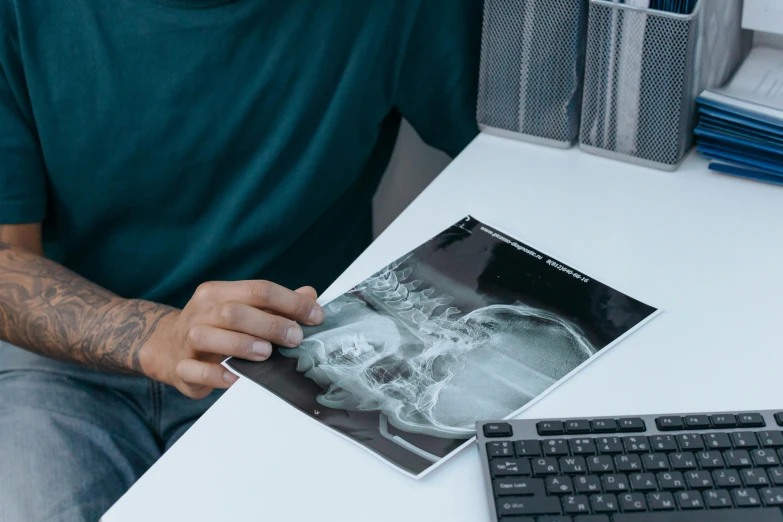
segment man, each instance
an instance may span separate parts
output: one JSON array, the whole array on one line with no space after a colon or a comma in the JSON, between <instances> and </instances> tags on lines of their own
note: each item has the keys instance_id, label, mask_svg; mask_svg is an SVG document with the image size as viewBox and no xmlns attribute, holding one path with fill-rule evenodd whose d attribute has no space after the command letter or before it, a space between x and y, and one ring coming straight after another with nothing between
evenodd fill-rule
<instances>
[{"instance_id":1,"label":"man","mask_svg":"<svg viewBox=\"0 0 783 522\"><path fill-rule=\"evenodd\" d=\"M236 379L218 364L227 355L263 362L275 345L293 347L303 339L300 324L318 324L324 315L315 298L369 244L371 199L392 150L401 116L407 118L428 142L454 156L474 137L481 0L326 0L322 1L214 0L0 0L0 340L0 428L0 521L96 520Z\"/></svg>"}]
</instances>

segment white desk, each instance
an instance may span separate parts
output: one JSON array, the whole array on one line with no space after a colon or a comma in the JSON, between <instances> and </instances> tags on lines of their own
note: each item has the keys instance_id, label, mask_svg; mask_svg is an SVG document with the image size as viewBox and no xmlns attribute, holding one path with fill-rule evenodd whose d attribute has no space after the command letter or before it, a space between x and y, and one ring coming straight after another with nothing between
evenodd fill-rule
<instances>
[{"instance_id":1,"label":"white desk","mask_svg":"<svg viewBox=\"0 0 783 522\"><path fill-rule=\"evenodd\" d=\"M612 415L647 413L782 408L783 344L783 189L710 173L702 159L692 156L676 173L665 173L603 159L572 150L564 152L482 135L430 186L352 266L323 297L335 296L469 213L627 293L664 309L664 313L522 415L526 417ZM341 439L243 378L105 515L104 522L189 520L412 522L419 521L486 522L490 520L475 447L470 448L420 482L405 477L366 452Z\"/></svg>"}]
</instances>

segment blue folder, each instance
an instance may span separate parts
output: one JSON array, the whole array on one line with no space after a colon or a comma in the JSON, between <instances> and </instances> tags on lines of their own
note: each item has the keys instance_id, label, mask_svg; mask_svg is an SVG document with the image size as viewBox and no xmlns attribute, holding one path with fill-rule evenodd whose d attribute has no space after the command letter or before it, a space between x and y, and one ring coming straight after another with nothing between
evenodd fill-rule
<instances>
[{"instance_id":1,"label":"blue folder","mask_svg":"<svg viewBox=\"0 0 783 522\"><path fill-rule=\"evenodd\" d=\"M739 137L761 142L779 144L783 145L783 135L780 136L773 134L742 126L743 125L727 122L723 122L707 117L700 117L697 129L704 130L708 130L722 134Z\"/></svg>"},{"instance_id":2,"label":"blue folder","mask_svg":"<svg viewBox=\"0 0 783 522\"><path fill-rule=\"evenodd\" d=\"M716 161L712 161L709 166L709 169L713 171L754 180L783 186L783 177L770 174L765 171L737 165L724 163Z\"/></svg>"},{"instance_id":3,"label":"blue folder","mask_svg":"<svg viewBox=\"0 0 783 522\"><path fill-rule=\"evenodd\" d=\"M750 139L748 137L732 133L710 130L698 125L694 132L697 137L701 137L705 142L713 142L716 146L732 149L736 148L761 155L779 158L779 161L783 162L783 147L772 143Z\"/></svg>"},{"instance_id":4,"label":"blue folder","mask_svg":"<svg viewBox=\"0 0 783 522\"><path fill-rule=\"evenodd\" d=\"M719 149L701 142L697 146L697 150L703 154L706 158L718 160L725 163L730 163L763 171L769 174L774 175L783 176L783 164L768 161L764 158L733 150L729 151Z\"/></svg>"}]
</instances>

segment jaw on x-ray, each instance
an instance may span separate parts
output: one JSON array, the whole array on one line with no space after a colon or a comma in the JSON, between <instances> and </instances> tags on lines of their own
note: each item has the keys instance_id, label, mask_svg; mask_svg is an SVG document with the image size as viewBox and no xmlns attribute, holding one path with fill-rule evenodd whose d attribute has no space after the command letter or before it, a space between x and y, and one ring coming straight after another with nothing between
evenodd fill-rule
<instances>
[{"instance_id":1,"label":"jaw on x-ray","mask_svg":"<svg viewBox=\"0 0 783 522\"><path fill-rule=\"evenodd\" d=\"M466 313L451 305L454 300L449 293L424 284L416 275L417 262L411 254L386 267L346 294L325 306L326 318L322 327L306 330L311 333L298 348L279 350L284 356L297 358L297 370L320 385L324 392L317 397L318 403L329 408L381 412L382 419L401 431L454 439L465 439L474 435L476 420L506 417L548 388L598 351L575 326L556 314L521 303L487 305Z\"/></svg>"}]
</instances>

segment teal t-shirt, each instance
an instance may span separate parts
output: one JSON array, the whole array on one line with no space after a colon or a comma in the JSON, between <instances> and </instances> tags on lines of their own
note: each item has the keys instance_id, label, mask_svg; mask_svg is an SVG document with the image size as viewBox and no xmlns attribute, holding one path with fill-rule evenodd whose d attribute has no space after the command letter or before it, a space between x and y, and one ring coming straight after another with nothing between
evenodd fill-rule
<instances>
[{"instance_id":1,"label":"teal t-shirt","mask_svg":"<svg viewBox=\"0 0 783 522\"><path fill-rule=\"evenodd\" d=\"M476 135L475 107L482 6L480 0L67 0L0 0L0 224L43 222L45 255L119 295L183 306L199 283L209 280L269 279L294 288L308 283L323 291L371 241L371 199L392 151L401 116L407 118L426 141L454 156Z\"/></svg>"}]
</instances>

